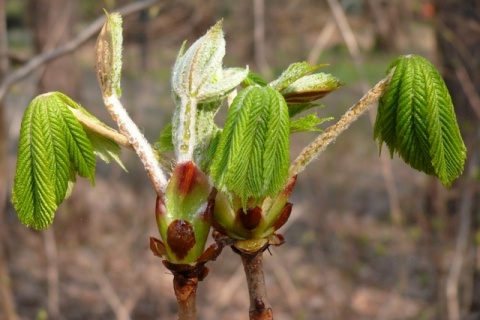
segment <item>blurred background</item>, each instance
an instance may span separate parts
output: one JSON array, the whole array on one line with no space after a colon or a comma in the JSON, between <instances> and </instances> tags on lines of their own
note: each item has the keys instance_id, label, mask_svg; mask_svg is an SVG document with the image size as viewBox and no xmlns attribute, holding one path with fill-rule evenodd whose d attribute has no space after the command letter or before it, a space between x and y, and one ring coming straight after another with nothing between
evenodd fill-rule
<instances>
[{"instance_id":1,"label":"blurred background","mask_svg":"<svg viewBox=\"0 0 480 320\"><path fill-rule=\"evenodd\" d=\"M432 178L412 170L395 156L391 160L385 147L381 157L371 129L376 110L361 118L300 175L291 202L295 203L290 221L281 229L287 243L265 253L265 270L269 296L276 319L480 319L480 228L478 172L480 101L480 0L330 0L166 1L84 0L0 0L0 319L175 319L176 303L172 288L172 276L149 250L148 237L159 237L154 217L155 194L135 154L125 149L121 155L129 172L125 172L116 164L97 163L96 187L80 178L71 197L60 206L51 229L37 232L20 224L10 202L20 123L25 107L39 93L61 90L111 126L115 126L105 110L94 72L94 45L97 32L82 40L78 37L106 10L133 9L124 20L123 102L149 141L154 141L172 115L174 105L170 96L170 71L177 53L185 38L190 44L223 17L227 43L226 67L246 66L272 80L292 62L329 63L323 72L333 73L346 85L323 100L325 107L317 111L321 116L338 118L384 75L390 63L398 54L423 54L440 69L450 89L469 156L464 173L448 190ZM198 286L198 319L248 319L248 295L240 259L227 248L217 261L208 264L211 274ZM312 132L292 136L292 159L316 136ZM69 42L73 40L73 51L34 68L29 67ZM226 115L218 114L220 124ZM141 11L131 5L144 6Z\"/></svg>"}]
</instances>

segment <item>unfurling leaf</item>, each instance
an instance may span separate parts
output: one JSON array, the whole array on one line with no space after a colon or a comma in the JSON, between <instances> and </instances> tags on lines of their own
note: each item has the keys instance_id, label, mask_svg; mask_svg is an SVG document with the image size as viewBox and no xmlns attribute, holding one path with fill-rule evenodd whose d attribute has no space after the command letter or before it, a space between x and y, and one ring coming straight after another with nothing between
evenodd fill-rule
<instances>
[{"instance_id":1,"label":"unfurling leaf","mask_svg":"<svg viewBox=\"0 0 480 320\"><path fill-rule=\"evenodd\" d=\"M100 134L85 128L85 132L89 139L95 154L97 156L102 160L107 163L114 161L118 163L123 170L128 171L125 167L123 163L120 158L121 148L116 142L107 138Z\"/></svg>"},{"instance_id":2,"label":"unfurling leaf","mask_svg":"<svg viewBox=\"0 0 480 320\"><path fill-rule=\"evenodd\" d=\"M254 85L265 86L269 83L259 75L251 71L250 70L247 76L242 83L242 87L243 85L245 87Z\"/></svg>"},{"instance_id":3,"label":"unfurling leaf","mask_svg":"<svg viewBox=\"0 0 480 320\"><path fill-rule=\"evenodd\" d=\"M312 65L305 61L303 62L297 62L292 64L275 80L270 83L269 86L278 91L282 91L294 82L303 77L313 72L318 70L323 67L327 66L326 64L318 65Z\"/></svg>"},{"instance_id":4,"label":"unfurling leaf","mask_svg":"<svg viewBox=\"0 0 480 320\"><path fill-rule=\"evenodd\" d=\"M205 136L197 136L197 131L202 130L197 123L197 117L203 113L197 111L197 107L202 108L198 105L212 103L219 106L222 100L236 88L245 78L248 74L248 69L236 68L222 69L222 62L225 52L225 41L222 26L222 20L208 31L205 35L194 42L192 46L185 51L185 42L177 57L173 70L171 81L174 99L176 106L172 122L172 132L175 155L178 162L195 161L203 160L198 158L199 151L204 150L208 147L209 136L213 136L216 132L209 133ZM208 130L213 129L209 125Z\"/></svg>"},{"instance_id":5,"label":"unfurling leaf","mask_svg":"<svg viewBox=\"0 0 480 320\"><path fill-rule=\"evenodd\" d=\"M154 145L154 149L160 154L174 150L173 140L172 133L172 124L168 123L161 132Z\"/></svg>"},{"instance_id":6,"label":"unfurling leaf","mask_svg":"<svg viewBox=\"0 0 480 320\"><path fill-rule=\"evenodd\" d=\"M326 118L319 118L316 114L312 113L305 116L295 120L291 120L290 123L290 134L301 132L312 131L324 131L317 127L322 123L333 119L332 117Z\"/></svg>"},{"instance_id":7,"label":"unfurling leaf","mask_svg":"<svg viewBox=\"0 0 480 320\"><path fill-rule=\"evenodd\" d=\"M288 175L289 157L289 121L288 108L283 97L275 90L269 87L258 87L250 86L239 93L230 107L225 126L220 138L210 169L211 174L216 186L221 192L232 193L241 198L243 207L247 207L247 201L253 198L254 202L269 196L273 197L284 185Z\"/></svg>"},{"instance_id":8,"label":"unfurling leaf","mask_svg":"<svg viewBox=\"0 0 480 320\"><path fill-rule=\"evenodd\" d=\"M63 94L56 92L41 95L35 98L26 109L22 121L17 164L12 195L12 202L22 223L40 229L48 227L52 222L56 208L68 195L71 189L71 185L75 180L75 173L91 180L94 184L95 157L91 144L81 125L70 111L66 101L73 101Z\"/></svg>"},{"instance_id":9,"label":"unfurling leaf","mask_svg":"<svg viewBox=\"0 0 480 320\"><path fill-rule=\"evenodd\" d=\"M391 65L388 72L395 68L389 87L379 102L378 112L374 128L374 137L381 145L384 141L392 154L396 151L407 164L420 171L437 176L444 185L448 186L462 173L466 156L466 150L457 124L452 101L442 77L433 65L423 57L415 55L399 56Z\"/></svg>"},{"instance_id":10,"label":"unfurling leaf","mask_svg":"<svg viewBox=\"0 0 480 320\"><path fill-rule=\"evenodd\" d=\"M343 84L340 80L330 74L320 73L309 75L307 75L295 81L285 88L281 92L288 104L295 103L309 103L324 97L331 92L339 88Z\"/></svg>"},{"instance_id":11,"label":"unfurling leaf","mask_svg":"<svg viewBox=\"0 0 480 320\"><path fill-rule=\"evenodd\" d=\"M102 29L97 39L96 46L96 71L98 80L100 84L103 96L108 97L115 93L119 98L121 95L121 88L120 84L122 64L122 44L123 40L122 31L122 18L120 14L116 13L108 14L106 11L107 20Z\"/></svg>"}]
</instances>

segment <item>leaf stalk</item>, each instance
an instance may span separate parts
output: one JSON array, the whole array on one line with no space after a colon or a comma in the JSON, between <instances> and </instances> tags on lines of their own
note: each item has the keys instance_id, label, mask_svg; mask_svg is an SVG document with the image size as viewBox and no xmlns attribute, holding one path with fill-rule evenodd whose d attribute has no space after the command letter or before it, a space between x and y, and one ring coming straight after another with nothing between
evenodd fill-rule
<instances>
[{"instance_id":1,"label":"leaf stalk","mask_svg":"<svg viewBox=\"0 0 480 320\"><path fill-rule=\"evenodd\" d=\"M293 162L289 170L289 178L293 177L305 169L307 165L315 159L331 143L366 111L368 110L370 106L382 96L388 87L390 83L394 70L393 68L390 73L385 78L380 81L371 89L354 105L334 124L328 128L311 143L306 147L302 151Z\"/></svg>"}]
</instances>

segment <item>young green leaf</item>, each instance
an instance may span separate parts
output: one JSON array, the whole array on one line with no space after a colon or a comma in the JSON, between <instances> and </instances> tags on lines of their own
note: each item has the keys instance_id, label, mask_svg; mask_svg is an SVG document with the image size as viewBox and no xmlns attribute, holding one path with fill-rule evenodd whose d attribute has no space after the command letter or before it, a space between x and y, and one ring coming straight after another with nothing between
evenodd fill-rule
<instances>
[{"instance_id":1,"label":"young green leaf","mask_svg":"<svg viewBox=\"0 0 480 320\"><path fill-rule=\"evenodd\" d=\"M276 90L281 92L291 84L297 80L327 65L326 64L318 65L312 65L305 61L303 62L297 62L292 64L275 80L270 83L269 86Z\"/></svg>"},{"instance_id":2,"label":"young green leaf","mask_svg":"<svg viewBox=\"0 0 480 320\"><path fill-rule=\"evenodd\" d=\"M245 87L254 85L265 86L269 83L259 75L251 71L250 70L247 76L242 83L242 86Z\"/></svg>"},{"instance_id":3,"label":"young green leaf","mask_svg":"<svg viewBox=\"0 0 480 320\"><path fill-rule=\"evenodd\" d=\"M210 169L211 175L217 188L221 191L227 193L233 193L241 198L244 208L250 198L259 199L269 196L274 196L283 186L288 176L289 154L289 120L288 109L284 99L277 91L269 87L258 87L250 86L239 93L230 107L225 126L219 141Z\"/></svg>"},{"instance_id":4,"label":"young green leaf","mask_svg":"<svg viewBox=\"0 0 480 320\"><path fill-rule=\"evenodd\" d=\"M309 75L307 75L295 81L285 88L281 92L288 104L293 103L308 103L322 98L331 92L339 88L343 84L340 80L330 74L320 73Z\"/></svg>"},{"instance_id":5,"label":"young green leaf","mask_svg":"<svg viewBox=\"0 0 480 320\"><path fill-rule=\"evenodd\" d=\"M323 105L322 104L312 103L291 103L286 105L288 105L289 114L290 118L291 118L301 113L316 107L323 107Z\"/></svg>"},{"instance_id":6,"label":"young green leaf","mask_svg":"<svg viewBox=\"0 0 480 320\"><path fill-rule=\"evenodd\" d=\"M198 164L202 171L206 171L208 165L207 156L207 151L213 139L216 137L219 130L218 126L214 123L214 118L219 109L221 105L221 101L215 101L208 103L202 103L198 105L197 110L196 124L195 125L197 142L193 154L193 158L194 162Z\"/></svg>"},{"instance_id":7,"label":"young green leaf","mask_svg":"<svg viewBox=\"0 0 480 320\"><path fill-rule=\"evenodd\" d=\"M381 146L384 141L392 154L396 152L413 168L438 177L443 184L447 186L461 174L466 156L466 149L460 134L451 99L443 79L435 67L423 57L415 55L397 57L390 67L388 72L395 68L391 82L387 90L380 100L378 112L374 128L374 138L378 140Z\"/></svg>"},{"instance_id":8,"label":"young green leaf","mask_svg":"<svg viewBox=\"0 0 480 320\"><path fill-rule=\"evenodd\" d=\"M332 117L328 118L320 118L314 113L312 113L305 116L295 120L291 120L290 123L290 134L301 132L310 131L324 131L317 127L322 123L333 119Z\"/></svg>"},{"instance_id":9,"label":"young green leaf","mask_svg":"<svg viewBox=\"0 0 480 320\"><path fill-rule=\"evenodd\" d=\"M12 195L12 201L22 223L32 226L36 229L41 229L50 225L57 207L68 195L71 189L71 185L75 180L75 171L81 176L90 179L94 184L95 158L90 142L82 128L65 103L65 96L60 93L51 93L38 96L29 104L22 120L17 164Z\"/></svg>"},{"instance_id":10,"label":"young green leaf","mask_svg":"<svg viewBox=\"0 0 480 320\"><path fill-rule=\"evenodd\" d=\"M128 143L128 139L115 130L111 128L90 113L71 99L63 94L59 94L60 98L62 99L82 125L90 141L95 154L98 157L109 164L112 160L117 162L125 171L127 171L120 158L121 149L119 143L127 147Z\"/></svg>"},{"instance_id":11,"label":"young green leaf","mask_svg":"<svg viewBox=\"0 0 480 320\"><path fill-rule=\"evenodd\" d=\"M154 146L153 146L156 151L160 154L171 151L174 151L174 149L172 131L172 123L168 123L162 131L161 131L159 136L155 142Z\"/></svg>"},{"instance_id":12,"label":"young green leaf","mask_svg":"<svg viewBox=\"0 0 480 320\"><path fill-rule=\"evenodd\" d=\"M197 116L203 114L197 112L198 105L213 103L217 105L241 83L248 74L248 69L238 68L222 69L222 62L225 52L225 41L222 26L222 20L214 26L202 37L195 42L185 52L185 42L178 55L173 71L171 81L173 94L176 106L172 122L172 133L176 159L180 162L203 160L197 159L200 151L209 147L205 143L205 136L197 137L197 132L204 130L197 123ZM207 130L216 129L208 124Z\"/></svg>"},{"instance_id":13,"label":"young green leaf","mask_svg":"<svg viewBox=\"0 0 480 320\"><path fill-rule=\"evenodd\" d=\"M119 145L115 142L98 133L85 128L85 131L94 151L94 154L102 160L107 163L114 161L118 163L123 170L128 171L125 167L123 163L120 158L121 149Z\"/></svg>"}]
</instances>

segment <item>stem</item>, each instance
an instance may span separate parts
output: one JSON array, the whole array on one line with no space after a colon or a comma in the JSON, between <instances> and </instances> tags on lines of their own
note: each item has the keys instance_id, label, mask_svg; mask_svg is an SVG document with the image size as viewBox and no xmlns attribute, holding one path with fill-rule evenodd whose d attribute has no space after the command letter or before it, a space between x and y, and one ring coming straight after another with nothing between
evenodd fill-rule
<instances>
[{"instance_id":1,"label":"stem","mask_svg":"<svg viewBox=\"0 0 480 320\"><path fill-rule=\"evenodd\" d=\"M273 319L273 312L268 301L264 275L263 262L263 256L262 251L258 252L252 255L239 251L237 253L241 256L248 286L250 301L250 307L249 312L250 320L269 320Z\"/></svg>"},{"instance_id":2,"label":"stem","mask_svg":"<svg viewBox=\"0 0 480 320\"><path fill-rule=\"evenodd\" d=\"M178 320L192 320L196 319L196 293L199 281L198 277L187 278L178 273L174 273L174 277L173 281L174 291L177 299L178 307Z\"/></svg>"},{"instance_id":3,"label":"stem","mask_svg":"<svg viewBox=\"0 0 480 320\"><path fill-rule=\"evenodd\" d=\"M293 177L305 169L308 164L312 161L332 142L366 111L367 111L371 104L378 100L382 96L389 85L394 69L390 73L390 74L379 82L371 89L353 106L342 116L338 122L328 128L324 133L319 136L310 144L302 150L302 151L292 164L289 171L289 177Z\"/></svg>"},{"instance_id":4,"label":"stem","mask_svg":"<svg viewBox=\"0 0 480 320\"><path fill-rule=\"evenodd\" d=\"M159 164L155 157L153 150L151 146L140 131L139 129L130 117L118 98L115 94L108 97L104 97L104 101L107 108L114 121L117 123L120 132L127 137L129 142L132 146L141 160L148 175L156 191L157 195L163 197L168 181Z\"/></svg>"}]
</instances>

